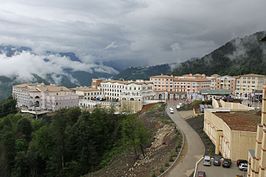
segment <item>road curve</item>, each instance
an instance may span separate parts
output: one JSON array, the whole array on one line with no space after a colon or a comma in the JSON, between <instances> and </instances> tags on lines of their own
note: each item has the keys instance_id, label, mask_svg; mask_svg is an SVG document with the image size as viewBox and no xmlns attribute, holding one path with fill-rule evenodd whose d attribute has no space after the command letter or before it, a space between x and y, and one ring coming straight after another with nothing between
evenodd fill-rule
<instances>
[{"instance_id":1,"label":"road curve","mask_svg":"<svg viewBox=\"0 0 266 177\"><path fill-rule=\"evenodd\" d=\"M171 119L172 119L180 130L184 132L185 138L185 146L184 150L185 152L184 156L169 172L166 176L169 177L187 177L191 175L194 170L195 165L198 160L204 155L205 149L203 143L200 138L198 134L190 126L180 115L176 109L175 110L176 104L173 102L167 104L167 109L166 111ZM169 109L171 106L174 110L174 114L169 114Z\"/></svg>"}]
</instances>

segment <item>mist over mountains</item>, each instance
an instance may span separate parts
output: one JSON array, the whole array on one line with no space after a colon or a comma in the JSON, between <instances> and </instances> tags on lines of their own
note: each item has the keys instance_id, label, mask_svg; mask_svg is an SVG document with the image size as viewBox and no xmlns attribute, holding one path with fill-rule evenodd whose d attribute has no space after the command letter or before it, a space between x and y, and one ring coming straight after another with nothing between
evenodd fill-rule
<instances>
[{"instance_id":1,"label":"mist over mountains","mask_svg":"<svg viewBox=\"0 0 266 177\"><path fill-rule=\"evenodd\" d=\"M262 31L240 38L236 38L226 43L212 52L201 58L194 58L178 64L175 63L150 66L145 66L145 63L142 63L142 67L136 65L141 62L137 60L131 61L114 61L94 63L87 63L72 52L61 52L47 51L43 53L37 53L28 47L7 45L0 45L0 98L6 97L10 94L12 84L24 82L39 82L60 84L68 87L72 87L80 85L89 85L92 78L102 78L125 79L131 80L140 79L148 79L150 76L160 74L171 74L180 75L188 73L204 73L208 75L214 74L227 75L237 75L249 73L266 74L266 32Z\"/></svg>"},{"instance_id":2,"label":"mist over mountains","mask_svg":"<svg viewBox=\"0 0 266 177\"><path fill-rule=\"evenodd\" d=\"M179 75L190 73L204 73L208 75L214 74L227 75L238 75L250 73L262 74L266 74L266 31L262 31L240 38L236 38L228 42L222 46L210 53L201 58L196 58L180 63L178 67L174 70L174 74Z\"/></svg>"},{"instance_id":3,"label":"mist over mountains","mask_svg":"<svg viewBox=\"0 0 266 177\"><path fill-rule=\"evenodd\" d=\"M42 53L37 53L30 48L26 47L6 45L0 45L0 64L1 68L0 73L0 98L4 97L10 92L12 84L24 82L39 82L61 84L69 87L73 87L79 85L86 85L90 84L91 78L97 77L98 78L105 77L103 78L108 78L118 73L114 68L108 66L92 63L88 63L82 62L80 58L71 52L53 52L49 51Z\"/></svg>"}]
</instances>

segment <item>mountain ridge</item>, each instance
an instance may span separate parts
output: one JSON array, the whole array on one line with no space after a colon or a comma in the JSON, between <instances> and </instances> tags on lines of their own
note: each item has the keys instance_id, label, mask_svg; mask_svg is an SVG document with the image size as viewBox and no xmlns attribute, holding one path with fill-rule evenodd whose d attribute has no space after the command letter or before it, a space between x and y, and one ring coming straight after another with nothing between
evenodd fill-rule
<instances>
[{"instance_id":1,"label":"mountain ridge","mask_svg":"<svg viewBox=\"0 0 266 177\"><path fill-rule=\"evenodd\" d=\"M266 41L265 43L266 35L266 31L263 31L248 35L241 38L236 38L226 43L222 46L216 49L212 52L206 55L201 58L197 58L180 63L178 67L174 69L173 74L178 75L189 73L195 74L196 73L203 73L209 75L213 74L228 75L238 75L250 73L262 74L266 74L266 70L264 69L266 66Z\"/></svg>"}]
</instances>

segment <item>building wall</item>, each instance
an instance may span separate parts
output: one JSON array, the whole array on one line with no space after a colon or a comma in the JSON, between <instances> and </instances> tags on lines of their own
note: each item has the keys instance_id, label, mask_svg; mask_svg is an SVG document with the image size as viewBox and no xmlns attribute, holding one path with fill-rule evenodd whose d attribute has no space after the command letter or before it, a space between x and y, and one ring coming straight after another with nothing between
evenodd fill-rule
<instances>
[{"instance_id":1,"label":"building wall","mask_svg":"<svg viewBox=\"0 0 266 177\"><path fill-rule=\"evenodd\" d=\"M235 77L229 76L219 76L221 77L217 77L216 80L216 89L220 89L229 90L232 92L230 93L235 93L236 81Z\"/></svg>"},{"instance_id":2,"label":"building wall","mask_svg":"<svg viewBox=\"0 0 266 177\"><path fill-rule=\"evenodd\" d=\"M230 109L232 111L245 111L254 110L254 108L249 107L245 105L238 103L230 102L226 102L222 100L220 100L220 105L221 103L222 108Z\"/></svg>"},{"instance_id":3,"label":"building wall","mask_svg":"<svg viewBox=\"0 0 266 177\"><path fill-rule=\"evenodd\" d=\"M239 159L247 159L248 157L247 151L255 147L254 145L256 141L256 132L242 131L235 130L231 130L229 126L220 118L213 114L214 113L212 112L217 110L210 109L206 109L204 113L204 131L211 140L215 146L215 153L217 154L221 153L224 158L229 158L235 161Z\"/></svg>"},{"instance_id":4,"label":"building wall","mask_svg":"<svg viewBox=\"0 0 266 177\"><path fill-rule=\"evenodd\" d=\"M196 93L201 90L206 89L210 89L215 80L212 78L207 77L204 75L199 74L191 75L193 74L189 74L187 75L179 76L175 76L171 75L171 76L166 75L162 75L154 76L150 77L150 81L153 82L153 90L159 92L159 91L163 92L176 93Z\"/></svg>"},{"instance_id":5,"label":"building wall","mask_svg":"<svg viewBox=\"0 0 266 177\"><path fill-rule=\"evenodd\" d=\"M261 113L262 119L261 117L261 122L257 127L256 137L256 141L254 144L255 147L251 150L248 151L248 161L249 163L247 175L249 177L265 177L266 175L266 103L265 105L266 97L266 87L264 86L263 92L262 111L262 115Z\"/></svg>"},{"instance_id":6,"label":"building wall","mask_svg":"<svg viewBox=\"0 0 266 177\"><path fill-rule=\"evenodd\" d=\"M154 76L150 77L150 81L153 82L153 89L154 91L158 91L173 92L174 90L173 91L174 87L173 89L174 82L173 84L174 77L172 74L171 76L165 75L160 75L158 76Z\"/></svg>"},{"instance_id":7,"label":"building wall","mask_svg":"<svg viewBox=\"0 0 266 177\"><path fill-rule=\"evenodd\" d=\"M121 100L121 111L123 112L127 112L134 113L138 112L142 109L143 105L143 102L138 100Z\"/></svg>"},{"instance_id":8,"label":"building wall","mask_svg":"<svg viewBox=\"0 0 266 177\"><path fill-rule=\"evenodd\" d=\"M79 99L77 95L70 90L69 90L64 87L58 87L54 85L34 84L19 84L21 85L17 85L13 86L12 93L13 97L17 100L17 107L22 109L35 110L39 111L43 110L54 111L64 108L76 107L78 104ZM53 91L45 90L43 89L47 87L53 87L53 89L57 89L57 91Z\"/></svg>"},{"instance_id":9,"label":"building wall","mask_svg":"<svg viewBox=\"0 0 266 177\"><path fill-rule=\"evenodd\" d=\"M236 86L235 95L242 98L247 98L256 90L263 90L263 85L266 84L266 76L262 75L252 74L246 74L248 75L243 75L238 77L236 80Z\"/></svg>"},{"instance_id":10,"label":"building wall","mask_svg":"<svg viewBox=\"0 0 266 177\"><path fill-rule=\"evenodd\" d=\"M211 112L214 111L210 109L206 109L204 113L204 131L208 136L211 140L215 146L215 153L217 154L221 153L225 158L230 158L231 156L231 131L229 127L225 124L223 120L219 118L214 114Z\"/></svg>"},{"instance_id":11,"label":"building wall","mask_svg":"<svg viewBox=\"0 0 266 177\"><path fill-rule=\"evenodd\" d=\"M239 131L235 131L233 130L231 134L232 138L232 140L231 145L232 143L231 157L233 160L244 159L248 159L248 155L247 153L249 149L253 149L255 148L256 136L256 132Z\"/></svg>"}]
</instances>

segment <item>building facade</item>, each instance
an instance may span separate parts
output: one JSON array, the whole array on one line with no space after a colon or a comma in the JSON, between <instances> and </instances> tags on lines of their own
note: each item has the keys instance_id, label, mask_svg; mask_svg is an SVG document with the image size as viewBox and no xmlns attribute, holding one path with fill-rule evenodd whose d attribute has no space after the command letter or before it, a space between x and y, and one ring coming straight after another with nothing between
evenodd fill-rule
<instances>
[{"instance_id":1,"label":"building facade","mask_svg":"<svg viewBox=\"0 0 266 177\"><path fill-rule=\"evenodd\" d=\"M248 177L265 177L266 175L266 103L266 87L264 87L263 92L262 110L261 117L261 121L259 125L257 127L256 140L255 144L255 148L249 150L248 153Z\"/></svg>"},{"instance_id":2,"label":"building facade","mask_svg":"<svg viewBox=\"0 0 266 177\"><path fill-rule=\"evenodd\" d=\"M237 97L244 98L249 98L257 91L262 91L263 89L263 85L266 84L266 77L265 75L251 74L245 74L247 75L242 75L237 77L236 81L236 85L235 94Z\"/></svg>"},{"instance_id":3,"label":"building facade","mask_svg":"<svg viewBox=\"0 0 266 177\"><path fill-rule=\"evenodd\" d=\"M190 75L179 76L175 76L174 79L174 91L177 92L193 93L197 93L202 90L210 89L211 85L211 80L207 79L208 78L204 75L196 74L197 75L188 74Z\"/></svg>"},{"instance_id":4,"label":"building facade","mask_svg":"<svg viewBox=\"0 0 266 177\"><path fill-rule=\"evenodd\" d=\"M236 78L231 76L225 75L227 76L220 76L216 78L216 87L214 88L219 89L228 90L233 94L235 93L236 83Z\"/></svg>"},{"instance_id":5,"label":"building facade","mask_svg":"<svg viewBox=\"0 0 266 177\"><path fill-rule=\"evenodd\" d=\"M103 95L101 91L96 87L77 87L72 89L79 97L79 107L82 109L86 109L91 110L96 108L97 107L102 107L102 105L100 104L103 99Z\"/></svg>"},{"instance_id":6,"label":"building facade","mask_svg":"<svg viewBox=\"0 0 266 177\"><path fill-rule=\"evenodd\" d=\"M216 109L207 109L204 113L204 131L211 140L215 146L215 153L220 154L225 158L231 159L235 161L239 159L248 159L247 151L255 147L256 137L256 128L257 124L260 120L260 116L256 115L256 113L248 111L235 111Z\"/></svg>"},{"instance_id":7,"label":"building facade","mask_svg":"<svg viewBox=\"0 0 266 177\"><path fill-rule=\"evenodd\" d=\"M171 76L167 75L164 75L160 74L162 75L152 76L151 75L150 80L153 84L153 90L159 92L173 92L174 90L174 77L172 74Z\"/></svg>"},{"instance_id":8,"label":"building facade","mask_svg":"<svg viewBox=\"0 0 266 177\"><path fill-rule=\"evenodd\" d=\"M65 87L61 86L54 85L36 84L21 84L17 85L14 85L12 89L12 94L13 98L17 100L17 107L23 109L27 110L40 111L44 110L51 111L55 111L60 109L74 107L78 106L79 96L71 90Z\"/></svg>"},{"instance_id":9,"label":"building facade","mask_svg":"<svg viewBox=\"0 0 266 177\"><path fill-rule=\"evenodd\" d=\"M174 99L185 99L193 97L193 95L199 92L200 90L209 89L211 88L211 86L215 81L212 76L212 78L207 77L203 74L196 74L194 75L190 74L186 74L188 75L179 76L159 75L150 77L150 80L153 84L153 89L155 93L156 91L156 98L161 100Z\"/></svg>"}]
</instances>

